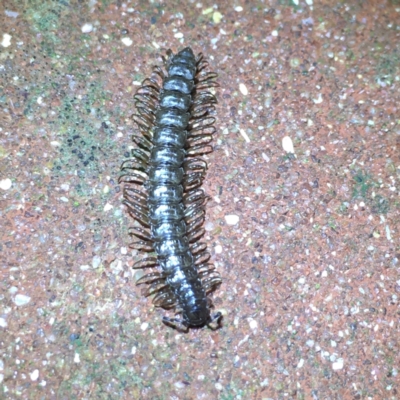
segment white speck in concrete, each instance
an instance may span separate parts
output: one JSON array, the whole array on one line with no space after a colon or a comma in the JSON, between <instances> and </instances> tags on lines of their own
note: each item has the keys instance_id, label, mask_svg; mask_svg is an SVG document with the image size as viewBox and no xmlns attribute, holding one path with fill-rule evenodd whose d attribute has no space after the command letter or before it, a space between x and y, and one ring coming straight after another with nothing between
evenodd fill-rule
<instances>
[{"instance_id":1,"label":"white speck in concrete","mask_svg":"<svg viewBox=\"0 0 400 400\"><path fill-rule=\"evenodd\" d=\"M19 14L18 12L7 10L5 10L5 15L12 18L17 18Z\"/></svg>"},{"instance_id":2,"label":"white speck in concrete","mask_svg":"<svg viewBox=\"0 0 400 400\"><path fill-rule=\"evenodd\" d=\"M261 382L260 386L261 384L261 387L267 387L269 384L269 380L270 379L266 378Z\"/></svg>"},{"instance_id":3,"label":"white speck in concrete","mask_svg":"<svg viewBox=\"0 0 400 400\"><path fill-rule=\"evenodd\" d=\"M288 153L293 153L294 155L294 147L293 142L291 138L287 136L284 136L282 140L282 146L284 150Z\"/></svg>"},{"instance_id":4,"label":"white speck in concrete","mask_svg":"<svg viewBox=\"0 0 400 400\"><path fill-rule=\"evenodd\" d=\"M270 161L270 158L264 153L262 153L262 156L265 161L268 162Z\"/></svg>"},{"instance_id":5,"label":"white speck in concrete","mask_svg":"<svg viewBox=\"0 0 400 400\"><path fill-rule=\"evenodd\" d=\"M386 225L385 228L387 240L390 241L392 240L391 233L390 229L388 225Z\"/></svg>"},{"instance_id":6,"label":"white speck in concrete","mask_svg":"<svg viewBox=\"0 0 400 400\"><path fill-rule=\"evenodd\" d=\"M239 85L239 89L242 94L244 95L248 95L248 90L246 86L244 85L246 84L240 83Z\"/></svg>"},{"instance_id":7,"label":"white speck in concrete","mask_svg":"<svg viewBox=\"0 0 400 400\"><path fill-rule=\"evenodd\" d=\"M147 322L145 322L141 324L141 330L143 331L147 330L147 329L149 325Z\"/></svg>"},{"instance_id":8,"label":"white speck in concrete","mask_svg":"<svg viewBox=\"0 0 400 400\"><path fill-rule=\"evenodd\" d=\"M250 139L244 129L240 129L240 131L239 129L240 133L244 139L247 143L250 143Z\"/></svg>"},{"instance_id":9,"label":"white speck in concrete","mask_svg":"<svg viewBox=\"0 0 400 400\"><path fill-rule=\"evenodd\" d=\"M320 93L319 93L317 98L315 99L313 99L313 101L315 104L319 104L323 102L322 94Z\"/></svg>"},{"instance_id":10,"label":"white speck in concrete","mask_svg":"<svg viewBox=\"0 0 400 400\"><path fill-rule=\"evenodd\" d=\"M273 30L271 33L272 36L277 37L278 35L278 31L277 30Z\"/></svg>"},{"instance_id":11,"label":"white speck in concrete","mask_svg":"<svg viewBox=\"0 0 400 400\"><path fill-rule=\"evenodd\" d=\"M225 218L226 223L229 225L236 225L239 221L239 216L235 215L226 215Z\"/></svg>"},{"instance_id":12,"label":"white speck in concrete","mask_svg":"<svg viewBox=\"0 0 400 400\"><path fill-rule=\"evenodd\" d=\"M6 328L8 325L6 320L2 317L0 317L0 328Z\"/></svg>"},{"instance_id":13,"label":"white speck in concrete","mask_svg":"<svg viewBox=\"0 0 400 400\"><path fill-rule=\"evenodd\" d=\"M11 40L12 36L6 33L4 35L3 33L2 41L0 43L1 46L5 47L9 47L11 44Z\"/></svg>"},{"instance_id":14,"label":"white speck in concrete","mask_svg":"<svg viewBox=\"0 0 400 400\"><path fill-rule=\"evenodd\" d=\"M243 7L241 6L237 6L233 9L237 12L242 12L243 11Z\"/></svg>"},{"instance_id":15,"label":"white speck in concrete","mask_svg":"<svg viewBox=\"0 0 400 400\"><path fill-rule=\"evenodd\" d=\"M80 357L79 353L75 353L74 358L74 362L76 363L80 363Z\"/></svg>"},{"instance_id":16,"label":"white speck in concrete","mask_svg":"<svg viewBox=\"0 0 400 400\"><path fill-rule=\"evenodd\" d=\"M252 330L256 330L258 328L258 324L257 321L252 318L248 318L248 322L250 327Z\"/></svg>"},{"instance_id":17,"label":"white speck in concrete","mask_svg":"<svg viewBox=\"0 0 400 400\"><path fill-rule=\"evenodd\" d=\"M302 368L304 364L304 359L300 359L300 360L297 365L297 368Z\"/></svg>"},{"instance_id":18,"label":"white speck in concrete","mask_svg":"<svg viewBox=\"0 0 400 400\"><path fill-rule=\"evenodd\" d=\"M106 212L112 209L113 209L113 205L112 205L108 203L105 204L107 205L105 205L103 210L105 211L103 212Z\"/></svg>"},{"instance_id":19,"label":"white speck in concrete","mask_svg":"<svg viewBox=\"0 0 400 400\"><path fill-rule=\"evenodd\" d=\"M0 188L4 190L9 190L11 188L12 184L12 183L11 179L7 178L6 179L0 180Z\"/></svg>"},{"instance_id":20,"label":"white speck in concrete","mask_svg":"<svg viewBox=\"0 0 400 400\"><path fill-rule=\"evenodd\" d=\"M132 39L128 37L125 37L121 39L122 43L126 46L128 47L132 45L133 43Z\"/></svg>"},{"instance_id":21,"label":"white speck in concrete","mask_svg":"<svg viewBox=\"0 0 400 400\"><path fill-rule=\"evenodd\" d=\"M216 245L214 248L215 253L217 254L221 254L222 252L222 246L220 245Z\"/></svg>"},{"instance_id":22,"label":"white speck in concrete","mask_svg":"<svg viewBox=\"0 0 400 400\"><path fill-rule=\"evenodd\" d=\"M92 260L92 266L95 270L96 269L100 266L101 262L101 260L100 256L94 256Z\"/></svg>"},{"instance_id":23,"label":"white speck in concrete","mask_svg":"<svg viewBox=\"0 0 400 400\"><path fill-rule=\"evenodd\" d=\"M30 377L32 381L36 381L38 379L39 375L39 371L40 370L36 369L34 371L30 373Z\"/></svg>"},{"instance_id":24,"label":"white speck in concrete","mask_svg":"<svg viewBox=\"0 0 400 400\"><path fill-rule=\"evenodd\" d=\"M184 36L182 32L178 32L173 36L178 39L182 39Z\"/></svg>"},{"instance_id":25,"label":"white speck in concrete","mask_svg":"<svg viewBox=\"0 0 400 400\"><path fill-rule=\"evenodd\" d=\"M81 31L84 33L88 33L92 32L93 28L93 25L90 23L86 23L81 27Z\"/></svg>"},{"instance_id":26,"label":"white speck in concrete","mask_svg":"<svg viewBox=\"0 0 400 400\"><path fill-rule=\"evenodd\" d=\"M15 297L14 301L17 306L23 306L29 303L31 299L31 297L26 295L21 294L17 294Z\"/></svg>"},{"instance_id":27,"label":"white speck in concrete","mask_svg":"<svg viewBox=\"0 0 400 400\"><path fill-rule=\"evenodd\" d=\"M333 370L339 370L343 369L344 365L344 360L341 358L337 359L333 364L332 362L332 366Z\"/></svg>"}]
</instances>

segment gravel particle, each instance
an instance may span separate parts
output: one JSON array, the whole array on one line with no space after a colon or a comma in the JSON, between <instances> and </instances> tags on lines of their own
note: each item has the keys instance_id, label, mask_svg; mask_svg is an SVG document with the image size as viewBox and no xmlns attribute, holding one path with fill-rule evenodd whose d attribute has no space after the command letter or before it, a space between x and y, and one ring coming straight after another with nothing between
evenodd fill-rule
<instances>
[{"instance_id":1,"label":"gravel particle","mask_svg":"<svg viewBox=\"0 0 400 400\"><path fill-rule=\"evenodd\" d=\"M84 33L88 33L92 32L93 28L93 25L90 23L86 23L81 27L81 31Z\"/></svg>"},{"instance_id":2,"label":"gravel particle","mask_svg":"<svg viewBox=\"0 0 400 400\"><path fill-rule=\"evenodd\" d=\"M12 184L12 183L11 179L7 178L6 179L0 180L0 188L4 190L7 190L11 188Z\"/></svg>"},{"instance_id":3,"label":"gravel particle","mask_svg":"<svg viewBox=\"0 0 400 400\"><path fill-rule=\"evenodd\" d=\"M285 136L282 140L282 146L284 150L288 153L293 153L294 155L294 148L293 143L291 138L287 136Z\"/></svg>"},{"instance_id":4,"label":"gravel particle","mask_svg":"<svg viewBox=\"0 0 400 400\"><path fill-rule=\"evenodd\" d=\"M248 318L248 322L250 327L252 330L256 330L258 328L258 324L257 321L252 318Z\"/></svg>"},{"instance_id":5,"label":"gravel particle","mask_svg":"<svg viewBox=\"0 0 400 400\"><path fill-rule=\"evenodd\" d=\"M229 225L236 225L239 221L239 216L235 215L226 215L225 218L226 223Z\"/></svg>"},{"instance_id":6,"label":"gravel particle","mask_svg":"<svg viewBox=\"0 0 400 400\"><path fill-rule=\"evenodd\" d=\"M128 37L125 37L121 39L122 43L126 46L128 47L132 45L133 43L132 39Z\"/></svg>"},{"instance_id":7,"label":"gravel particle","mask_svg":"<svg viewBox=\"0 0 400 400\"><path fill-rule=\"evenodd\" d=\"M1 42L0 43L1 46L5 47L9 47L11 44L11 40L12 36L6 33L2 35L4 36L3 37Z\"/></svg>"},{"instance_id":8,"label":"gravel particle","mask_svg":"<svg viewBox=\"0 0 400 400\"><path fill-rule=\"evenodd\" d=\"M18 12L7 10L5 10L5 15L12 18L17 18L19 14Z\"/></svg>"},{"instance_id":9,"label":"gravel particle","mask_svg":"<svg viewBox=\"0 0 400 400\"><path fill-rule=\"evenodd\" d=\"M141 324L141 330L143 331L147 330L147 329L149 325L147 322L145 322Z\"/></svg>"},{"instance_id":10,"label":"gravel particle","mask_svg":"<svg viewBox=\"0 0 400 400\"><path fill-rule=\"evenodd\" d=\"M218 23L220 23L223 17L223 16L219 11L215 11L213 14L213 22L217 24Z\"/></svg>"},{"instance_id":11,"label":"gravel particle","mask_svg":"<svg viewBox=\"0 0 400 400\"><path fill-rule=\"evenodd\" d=\"M96 269L100 266L101 262L101 257L97 256L94 256L92 260L92 266L95 270Z\"/></svg>"},{"instance_id":12,"label":"gravel particle","mask_svg":"<svg viewBox=\"0 0 400 400\"><path fill-rule=\"evenodd\" d=\"M339 370L343 369L344 364L344 360L342 358L338 358L340 359L337 359L337 361L335 361L332 365L333 370Z\"/></svg>"},{"instance_id":13,"label":"gravel particle","mask_svg":"<svg viewBox=\"0 0 400 400\"><path fill-rule=\"evenodd\" d=\"M31 373L30 372L30 377L32 381L36 381L38 379L39 375L39 371L40 370L36 369Z\"/></svg>"},{"instance_id":14,"label":"gravel particle","mask_svg":"<svg viewBox=\"0 0 400 400\"><path fill-rule=\"evenodd\" d=\"M106 212L112 209L113 209L113 205L112 205L108 203L104 206L104 207L103 211Z\"/></svg>"},{"instance_id":15,"label":"gravel particle","mask_svg":"<svg viewBox=\"0 0 400 400\"><path fill-rule=\"evenodd\" d=\"M315 99L313 99L313 101L315 104L319 104L323 102L322 94L320 93L319 93L317 98Z\"/></svg>"},{"instance_id":16,"label":"gravel particle","mask_svg":"<svg viewBox=\"0 0 400 400\"><path fill-rule=\"evenodd\" d=\"M23 306L29 303L31 299L31 297L26 295L21 294L17 294L15 297L14 301L17 306Z\"/></svg>"},{"instance_id":17,"label":"gravel particle","mask_svg":"<svg viewBox=\"0 0 400 400\"><path fill-rule=\"evenodd\" d=\"M240 129L239 131L243 138L245 139L246 143L250 143L250 139L244 129Z\"/></svg>"},{"instance_id":18,"label":"gravel particle","mask_svg":"<svg viewBox=\"0 0 400 400\"><path fill-rule=\"evenodd\" d=\"M242 83L239 84L239 89L242 94L244 95L248 95L248 90L246 86Z\"/></svg>"}]
</instances>

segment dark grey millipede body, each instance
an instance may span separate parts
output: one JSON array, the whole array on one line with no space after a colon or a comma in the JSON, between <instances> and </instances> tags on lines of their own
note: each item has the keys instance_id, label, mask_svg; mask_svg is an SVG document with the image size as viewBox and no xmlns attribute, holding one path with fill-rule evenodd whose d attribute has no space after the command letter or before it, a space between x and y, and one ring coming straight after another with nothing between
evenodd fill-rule
<instances>
[{"instance_id":1,"label":"dark grey millipede body","mask_svg":"<svg viewBox=\"0 0 400 400\"><path fill-rule=\"evenodd\" d=\"M154 67L152 76L144 81L135 95L137 113L132 116L141 135L132 137L137 146L132 152L132 158L124 162L121 167L123 173L119 180L126 183L123 192L125 205L138 226L130 228L130 235L137 239L130 247L148 252L155 252L157 257L149 256L134 264L134 268L154 268L139 280L136 284L148 284L145 296L154 295L153 302L156 306L175 310L178 317L170 318L164 317L162 322L179 330L186 331L191 327L209 326L214 329L218 327L222 318L220 313L210 314L211 300L206 296L222 282L220 276L213 265L209 263L210 255L207 251L205 243L200 240L204 234L205 205L207 197L201 187L208 164L199 156L213 151L210 143L215 132L213 112L216 98L208 89L219 86L215 81L217 74L207 71L208 64L200 53L196 58L188 46L174 56L170 49L164 62L166 73L159 67Z\"/></svg>"}]
</instances>

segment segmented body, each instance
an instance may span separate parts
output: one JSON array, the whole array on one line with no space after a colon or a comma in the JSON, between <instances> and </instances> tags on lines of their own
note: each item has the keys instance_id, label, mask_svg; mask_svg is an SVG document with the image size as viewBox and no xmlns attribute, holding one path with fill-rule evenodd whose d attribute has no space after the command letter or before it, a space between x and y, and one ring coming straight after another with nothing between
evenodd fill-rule
<instances>
[{"instance_id":1,"label":"segmented body","mask_svg":"<svg viewBox=\"0 0 400 400\"><path fill-rule=\"evenodd\" d=\"M206 249L206 244L198 240L205 234L202 226L204 221L206 196L201 186L207 167L206 162L199 156L212 151L210 143L215 132L214 119L209 113L214 110L215 96L207 89L217 86L215 73L206 71L207 63L201 54L196 58L189 47L176 54L168 53L169 58L164 62L167 73L158 67L154 67L152 77L145 80L135 95L137 113L133 117L142 136L132 136L138 147L132 151L132 159L124 162L121 168L124 172L120 179L128 184L124 188L125 203L130 214L141 226L131 228L130 234L138 239L131 245L135 248L156 253L158 257L147 257L135 264L134 268L159 267L139 279L138 284L148 283L146 295L154 294L153 303L164 308L174 308L181 318L163 318L165 323L181 330L221 321L220 312L211 317L210 310L211 302L207 296L221 281L220 275L216 272L213 265L208 263L210 256Z\"/></svg>"}]
</instances>

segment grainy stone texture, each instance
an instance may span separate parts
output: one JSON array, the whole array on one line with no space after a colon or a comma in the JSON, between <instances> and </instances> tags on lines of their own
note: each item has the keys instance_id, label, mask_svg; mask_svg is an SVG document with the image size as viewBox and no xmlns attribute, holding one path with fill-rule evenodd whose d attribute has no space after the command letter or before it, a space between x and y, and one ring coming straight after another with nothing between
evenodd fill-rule
<instances>
[{"instance_id":1,"label":"grainy stone texture","mask_svg":"<svg viewBox=\"0 0 400 400\"><path fill-rule=\"evenodd\" d=\"M4 1L0 4L0 146L1 169L0 398L13 399L398 399L400 354L399 193L400 151L400 4L397 0L349 2L289 0L222 2L156 2ZM167 328L160 322L165 311L152 308L150 300L142 297L131 268L139 256L128 249L127 227L131 224L121 205L121 190L117 183L120 163L128 156L134 126L131 120L134 91L168 47L176 50L188 45L205 53L220 80L217 133L204 188L212 196L207 208L206 239L224 283L213 295L215 306L225 312L224 325L219 331L193 330L184 335ZM295 153L281 147L283 137L291 138Z\"/></svg>"}]
</instances>

